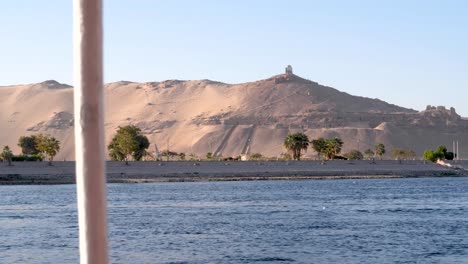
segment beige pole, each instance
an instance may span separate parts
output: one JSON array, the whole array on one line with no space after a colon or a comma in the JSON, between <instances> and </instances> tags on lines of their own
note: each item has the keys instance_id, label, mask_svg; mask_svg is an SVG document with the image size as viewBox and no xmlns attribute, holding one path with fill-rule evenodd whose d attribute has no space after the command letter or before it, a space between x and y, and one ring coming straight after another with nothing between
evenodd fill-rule
<instances>
[{"instance_id":1,"label":"beige pole","mask_svg":"<svg viewBox=\"0 0 468 264\"><path fill-rule=\"evenodd\" d=\"M73 0L74 22L74 102L75 122L75 149L78 213L79 231L80 263L85 264L108 263L107 249L106 204L106 192L104 139L103 104L103 66L102 41L103 37L102 20L102 0Z\"/></svg>"}]
</instances>

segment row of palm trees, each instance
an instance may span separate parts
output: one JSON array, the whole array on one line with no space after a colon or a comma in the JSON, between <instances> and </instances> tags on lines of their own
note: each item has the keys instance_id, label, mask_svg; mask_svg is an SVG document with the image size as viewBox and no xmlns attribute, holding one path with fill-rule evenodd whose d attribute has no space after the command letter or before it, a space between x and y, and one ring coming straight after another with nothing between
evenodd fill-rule
<instances>
[{"instance_id":1,"label":"row of palm trees","mask_svg":"<svg viewBox=\"0 0 468 264\"><path fill-rule=\"evenodd\" d=\"M283 144L286 150L287 150L291 153L294 160L300 160L302 155L302 151L306 151L311 143L313 148L320 155L324 155L328 159L332 159L341 152L343 141L338 138L325 139L321 138L314 140L310 141L307 135L303 133L295 133L293 134L289 134L285 139Z\"/></svg>"},{"instance_id":2,"label":"row of palm trees","mask_svg":"<svg viewBox=\"0 0 468 264\"><path fill-rule=\"evenodd\" d=\"M319 159L322 156L328 159L342 158L339 155L342 149L344 143L341 139L336 137L327 139L320 138L310 141L307 135L303 133L288 134L283 143L283 147L291 153L294 160L300 160L302 155L302 151L306 151L310 145L319 154ZM385 152L385 146L380 143L375 146L375 152L368 150L367 152L371 151L373 155L382 156Z\"/></svg>"}]
</instances>

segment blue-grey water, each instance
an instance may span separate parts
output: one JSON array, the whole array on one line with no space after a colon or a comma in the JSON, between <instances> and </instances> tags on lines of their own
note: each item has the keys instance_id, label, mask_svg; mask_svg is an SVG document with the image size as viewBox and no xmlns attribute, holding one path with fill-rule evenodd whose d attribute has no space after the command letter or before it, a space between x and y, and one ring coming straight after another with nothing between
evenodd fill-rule
<instances>
[{"instance_id":1,"label":"blue-grey water","mask_svg":"<svg viewBox=\"0 0 468 264\"><path fill-rule=\"evenodd\" d=\"M137 184L109 184L108 189L110 255L111 263L468 263L468 178L423 178L417 179L401 179L293 181L218 182ZM0 186L0 263L78 263L78 248L76 200L74 184L55 186Z\"/></svg>"}]
</instances>

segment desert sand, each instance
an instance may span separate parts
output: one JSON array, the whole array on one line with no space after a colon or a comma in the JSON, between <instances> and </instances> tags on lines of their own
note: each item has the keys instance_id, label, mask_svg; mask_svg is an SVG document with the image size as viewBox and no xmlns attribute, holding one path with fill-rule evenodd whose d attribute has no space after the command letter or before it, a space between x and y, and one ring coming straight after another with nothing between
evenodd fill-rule
<instances>
[{"instance_id":1,"label":"desert sand","mask_svg":"<svg viewBox=\"0 0 468 264\"><path fill-rule=\"evenodd\" d=\"M218 157L236 156L243 153L259 153L269 157L277 157L285 151L281 145L287 133L303 131L311 138L340 136L345 142L343 151L371 148L380 141L387 146L388 154L393 147L413 149L419 156L427 148L433 148L443 143L450 148L454 139L468 143L468 121L456 114L455 109L431 108L420 112L390 104L377 99L353 96L291 74L280 74L264 80L240 84L228 84L207 80L193 80L189 81L171 80L159 82L140 83L124 81L105 84L106 108L105 125L107 143L118 127L130 124L140 127L151 143L150 151L154 151L156 144L159 150L169 149L177 152L194 153L201 157L211 151ZM42 83L0 87L0 145L9 145L15 153L19 153L18 137L36 133L48 133L60 140L62 148L55 160L74 160L73 109L73 87L53 81L46 81ZM316 153L310 150L304 154L308 158L316 158ZM462 144L460 151L462 157L468 155Z\"/></svg>"}]
</instances>

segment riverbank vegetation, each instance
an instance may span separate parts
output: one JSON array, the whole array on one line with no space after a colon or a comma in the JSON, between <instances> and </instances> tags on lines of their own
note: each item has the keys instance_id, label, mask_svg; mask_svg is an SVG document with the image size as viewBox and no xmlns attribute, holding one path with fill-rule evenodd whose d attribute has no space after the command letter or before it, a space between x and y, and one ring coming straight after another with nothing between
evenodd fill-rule
<instances>
[{"instance_id":1,"label":"riverbank vegetation","mask_svg":"<svg viewBox=\"0 0 468 264\"><path fill-rule=\"evenodd\" d=\"M18 141L18 145L21 149L21 154L17 155L13 154L9 146L5 146L0 156L0 160L6 162L10 165L12 165L11 162L26 161L43 161L44 159L48 160L48 164L52 165L53 160L60 150L60 142L54 137L50 135L46 134L35 134L28 136L21 136Z\"/></svg>"},{"instance_id":2,"label":"riverbank vegetation","mask_svg":"<svg viewBox=\"0 0 468 264\"><path fill-rule=\"evenodd\" d=\"M150 145L149 141L147 137L141 133L141 129L137 127L132 125L127 125L129 126L119 127L116 133L108 146L109 156L112 159L110 160L125 161L126 165L131 158L136 161L140 161L143 157L147 155L147 150Z\"/></svg>"},{"instance_id":3,"label":"riverbank vegetation","mask_svg":"<svg viewBox=\"0 0 468 264\"><path fill-rule=\"evenodd\" d=\"M449 152L445 146L441 145L435 150L427 149L423 154L423 159L427 161L436 162L439 160L452 160L455 158L455 154L453 152Z\"/></svg>"},{"instance_id":4,"label":"riverbank vegetation","mask_svg":"<svg viewBox=\"0 0 468 264\"><path fill-rule=\"evenodd\" d=\"M316 160L371 160L373 164L376 158L382 160L387 151L384 143L376 143L372 148L368 148L363 152L359 149L352 149L341 155L345 142L340 138L336 137L326 138L320 137L312 140L304 133L287 134L282 144L286 151L277 157L269 157L258 152L241 154L230 157L223 157L218 153L209 152L200 156L194 153L177 152L167 149L160 152L157 150L152 152L148 151L150 144L148 139L137 126L129 125L118 128L107 148L110 160L123 161L127 164L130 160L135 161L207 161L239 161L252 160L256 161L277 160L302 160L305 153L310 147L316 154ZM28 136L21 136L18 140L18 145L21 149L21 154L15 155L11 150L9 146L5 146L0 154L0 161L7 162L10 166L13 162L22 161L38 161L47 160L50 166L54 158L60 150L60 142L49 134L33 134ZM440 146L434 150L428 149L422 154L422 160L434 162L441 160L453 160L455 156L454 152L449 152L445 146ZM420 159L414 150L402 148L393 148L387 156L399 161Z\"/></svg>"},{"instance_id":5,"label":"riverbank vegetation","mask_svg":"<svg viewBox=\"0 0 468 264\"><path fill-rule=\"evenodd\" d=\"M293 134L289 134L285 139L283 144L286 149L292 154L292 158L295 160L300 160L302 153L300 152L307 150L307 149L309 145L309 140L307 136L303 133L295 133Z\"/></svg>"}]
</instances>

